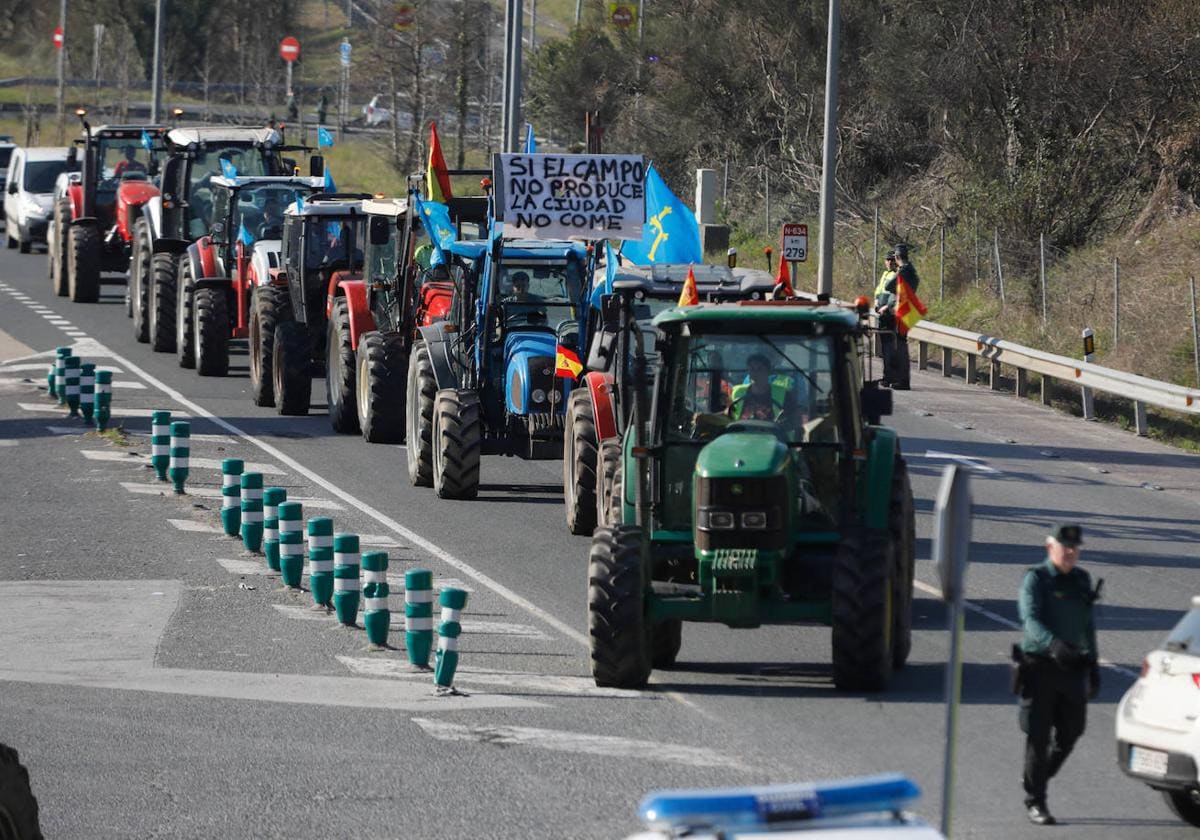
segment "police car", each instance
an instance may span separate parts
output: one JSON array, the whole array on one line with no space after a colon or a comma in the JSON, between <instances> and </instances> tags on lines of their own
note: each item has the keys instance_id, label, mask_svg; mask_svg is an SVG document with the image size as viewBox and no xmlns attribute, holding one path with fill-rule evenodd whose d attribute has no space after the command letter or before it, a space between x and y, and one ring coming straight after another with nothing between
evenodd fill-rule
<instances>
[{"instance_id":1,"label":"police car","mask_svg":"<svg viewBox=\"0 0 1200 840\"><path fill-rule=\"evenodd\" d=\"M823 782L722 789L677 790L651 793L639 806L640 817L648 830L631 836L627 840L665 840L682 837L698 840L761 837L770 834L771 838L795 838L799 840L867 840L871 838L905 838L909 840L945 840L944 835L903 809L921 795L917 785L902 775L892 774Z\"/></svg>"},{"instance_id":2,"label":"police car","mask_svg":"<svg viewBox=\"0 0 1200 840\"><path fill-rule=\"evenodd\" d=\"M1183 820L1200 827L1200 781L1197 770L1200 759L1200 596L1194 596L1189 609L1159 647L1149 653L1143 661L1140 677L1122 698L1117 711L1115 729L1120 767L1129 776L1161 791L1170 809Z\"/></svg>"}]
</instances>

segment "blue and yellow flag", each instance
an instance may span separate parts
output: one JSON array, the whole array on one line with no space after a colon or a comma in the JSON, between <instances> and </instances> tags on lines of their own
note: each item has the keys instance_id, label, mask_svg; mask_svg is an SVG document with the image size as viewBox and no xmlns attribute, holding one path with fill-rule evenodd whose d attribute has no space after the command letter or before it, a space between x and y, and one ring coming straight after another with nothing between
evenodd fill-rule
<instances>
[{"instance_id":1,"label":"blue and yellow flag","mask_svg":"<svg viewBox=\"0 0 1200 840\"><path fill-rule=\"evenodd\" d=\"M646 203L646 220L643 238L638 241L626 241L621 254L636 265L703 263L698 224L694 214L671 190L651 164L647 169L645 185Z\"/></svg>"},{"instance_id":2,"label":"blue and yellow flag","mask_svg":"<svg viewBox=\"0 0 1200 840\"><path fill-rule=\"evenodd\" d=\"M533 127L531 123L526 123L526 131L524 147L524 154L536 154L537 150Z\"/></svg>"},{"instance_id":3,"label":"blue and yellow flag","mask_svg":"<svg viewBox=\"0 0 1200 840\"><path fill-rule=\"evenodd\" d=\"M294 205L297 213L302 213L305 206L304 197L302 193L298 191L294 192L295 200Z\"/></svg>"},{"instance_id":4,"label":"blue and yellow flag","mask_svg":"<svg viewBox=\"0 0 1200 840\"><path fill-rule=\"evenodd\" d=\"M141 146L148 151L152 151L154 147L154 142L152 137L147 131L143 130L141 134Z\"/></svg>"},{"instance_id":5,"label":"blue and yellow flag","mask_svg":"<svg viewBox=\"0 0 1200 840\"><path fill-rule=\"evenodd\" d=\"M223 157L219 159L222 173L226 178L233 179L238 178L238 171L235 165L227 159Z\"/></svg>"},{"instance_id":6,"label":"blue and yellow flag","mask_svg":"<svg viewBox=\"0 0 1200 840\"><path fill-rule=\"evenodd\" d=\"M327 193L337 193L337 188L330 171L328 167L325 167L324 174L323 191Z\"/></svg>"},{"instance_id":7,"label":"blue and yellow flag","mask_svg":"<svg viewBox=\"0 0 1200 840\"><path fill-rule=\"evenodd\" d=\"M456 238L457 230L450 218L447 205L440 202L422 200L419 195L413 195L417 205L417 211L424 227L430 238L434 252L430 262L431 266L440 264L449 263L444 251Z\"/></svg>"},{"instance_id":8,"label":"blue and yellow flag","mask_svg":"<svg viewBox=\"0 0 1200 840\"><path fill-rule=\"evenodd\" d=\"M317 126L317 145L318 149L325 147L330 147L334 146L334 139L331 133L323 126Z\"/></svg>"},{"instance_id":9,"label":"blue and yellow flag","mask_svg":"<svg viewBox=\"0 0 1200 840\"><path fill-rule=\"evenodd\" d=\"M254 243L255 239L246 227L244 222L241 222L239 232L238 239L244 246L249 247Z\"/></svg>"}]
</instances>

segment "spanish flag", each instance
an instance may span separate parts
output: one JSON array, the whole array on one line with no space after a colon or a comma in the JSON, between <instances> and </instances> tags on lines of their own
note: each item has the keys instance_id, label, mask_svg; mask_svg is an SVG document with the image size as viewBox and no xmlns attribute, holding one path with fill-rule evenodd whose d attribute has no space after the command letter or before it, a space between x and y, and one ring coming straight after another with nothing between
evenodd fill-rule
<instances>
[{"instance_id":1,"label":"spanish flag","mask_svg":"<svg viewBox=\"0 0 1200 840\"><path fill-rule=\"evenodd\" d=\"M557 347L555 376L574 380L583 372L583 366L578 355L572 350L560 344Z\"/></svg>"},{"instance_id":2,"label":"spanish flag","mask_svg":"<svg viewBox=\"0 0 1200 840\"><path fill-rule=\"evenodd\" d=\"M912 289L902 277L897 276L896 282L898 299L895 312L897 329L900 336L905 336L913 326L917 324L927 312L927 308Z\"/></svg>"},{"instance_id":3,"label":"spanish flag","mask_svg":"<svg viewBox=\"0 0 1200 840\"><path fill-rule=\"evenodd\" d=\"M781 257L779 264L779 268L775 278L776 284L775 286L776 296L783 299L788 299L796 297L791 281L791 276L790 263Z\"/></svg>"},{"instance_id":4,"label":"spanish flag","mask_svg":"<svg viewBox=\"0 0 1200 840\"><path fill-rule=\"evenodd\" d=\"M689 271L684 282L677 305L681 307L696 305L700 302L696 281L693 268L689 266Z\"/></svg>"},{"instance_id":5,"label":"spanish flag","mask_svg":"<svg viewBox=\"0 0 1200 840\"><path fill-rule=\"evenodd\" d=\"M443 153L435 122L431 122L429 152L426 176L426 200L445 203L446 199L452 197L452 192L448 168Z\"/></svg>"}]
</instances>

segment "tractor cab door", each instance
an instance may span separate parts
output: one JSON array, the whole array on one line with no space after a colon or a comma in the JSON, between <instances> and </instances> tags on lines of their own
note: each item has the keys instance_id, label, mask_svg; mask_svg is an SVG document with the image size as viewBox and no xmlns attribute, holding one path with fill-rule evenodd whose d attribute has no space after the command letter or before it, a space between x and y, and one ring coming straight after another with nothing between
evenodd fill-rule
<instances>
[{"instance_id":1,"label":"tractor cab door","mask_svg":"<svg viewBox=\"0 0 1200 840\"><path fill-rule=\"evenodd\" d=\"M188 171L192 160L190 155L172 155L167 158L162 171L161 185L162 193L162 228L159 235L164 238L179 240L191 240L199 237L189 237L187 218L191 211L191 203L187 194Z\"/></svg>"},{"instance_id":2,"label":"tractor cab door","mask_svg":"<svg viewBox=\"0 0 1200 840\"><path fill-rule=\"evenodd\" d=\"M395 217L386 215L369 215L367 219L367 240L365 249L364 278L367 287L368 307L381 329L399 329L399 324L392 324L391 304L396 293L396 257L398 236L397 221ZM402 317L398 320L403 323Z\"/></svg>"},{"instance_id":3,"label":"tractor cab door","mask_svg":"<svg viewBox=\"0 0 1200 840\"><path fill-rule=\"evenodd\" d=\"M297 321L304 324L308 321L305 307L304 256L304 240L303 236L304 216L287 215L284 221L282 243L282 261L288 280L288 287L292 310Z\"/></svg>"}]
</instances>

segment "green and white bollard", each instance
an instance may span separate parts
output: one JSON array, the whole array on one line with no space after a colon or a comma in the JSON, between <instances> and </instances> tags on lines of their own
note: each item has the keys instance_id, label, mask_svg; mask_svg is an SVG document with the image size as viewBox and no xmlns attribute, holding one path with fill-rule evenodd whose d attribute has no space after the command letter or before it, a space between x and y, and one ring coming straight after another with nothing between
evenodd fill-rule
<instances>
[{"instance_id":1,"label":"green and white bollard","mask_svg":"<svg viewBox=\"0 0 1200 840\"><path fill-rule=\"evenodd\" d=\"M328 517L310 517L307 523L309 571L309 584L315 606L329 608L332 599L333 589L333 520Z\"/></svg>"},{"instance_id":2,"label":"green and white bollard","mask_svg":"<svg viewBox=\"0 0 1200 840\"><path fill-rule=\"evenodd\" d=\"M240 514L240 478L244 470L244 464L241 459L227 458L222 460L222 474L223 478L222 495L221 524L226 535L233 537L239 536L241 519Z\"/></svg>"},{"instance_id":3,"label":"green and white bollard","mask_svg":"<svg viewBox=\"0 0 1200 840\"><path fill-rule=\"evenodd\" d=\"M338 622L343 625L353 627L357 626L357 617L360 600L360 552L359 537L354 534L335 534L333 546L334 552L333 581L333 602Z\"/></svg>"},{"instance_id":4,"label":"green and white bollard","mask_svg":"<svg viewBox=\"0 0 1200 840\"><path fill-rule=\"evenodd\" d=\"M441 620L438 627L439 639L435 665L434 682L440 689L451 689L458 662L458 643L461 632L461 611L466 605L468 593L464 590L455 588L444 588L439 595L439 602L441 606Z\"/></svg>"},{"instance_id":5,"label":"green and white bollard","mask_svg":"<svg viewBox=\"0 0 1200 840\"><path fill-rule=\"evenodd\" d=\"M151 423L151 449L150 462L156 473L158 481L167 481L167 469L169 465L170 453L170 431L171 417L169 411L160 410L152 412Z\"/></svg>"},{"instance_id":6,"label":"green and white bollard","mask_svg":"<svg viewBox=\"0 0 1200 840\"><path fill-rule=\"evenodd\" d=\"M78 417L80 401L80 358L76 356L68 356L65 361L65 386L66 402L69 409L69 417Z\"/></svg>"},{"instance_id":7,"label":"green and white bollard","mask_svg":"<svg viewBox=\"0 0 1200 840\"><path fill-rule=\"evenodd\" d=\"M93 423L95 395L95 363L83 363L80 368L80 410L85 424Z\"/></svg>"},{"instance_id":8,"label":"green and white bollard","mask_svg":"<svg viewBox=\"0 0 1200 840\"><path fill-rule=\"evenodd\" d=\"M265 490L263 495L264 515L264 534L263 549L268 568L274 571L280 571L279 520L278 506L285 502L287 497L285 488L273 487Z\"/></svg>"},{"instance_id":9,"label":"green and white bollard","mask_svg":"<svg viewBox=\"0 0 1200 840\"><path fill-rule=\"evenodd\" d=\"M59 405L66 405L65 381L66 359L72 355L72 348L68 346L56 348L54 388L50 396L58 401Z\"/></svg>"},{"instance_id":10,"label":"green and white bollard","mask_svg":"<svg viewBox=\"0 0 1200 840\"><path fill-rule=\"evenodd\" d=\"M279 567L282 581L286 587L299 590L301 586L304 560L303 550L303 511L301 503L284 501L278 505L279 545Z\"/></svg>"},{"instance_id":11,"label":"green and white bollard","mask_svg":"<svg viewBox=\"0 0 1200 840\"><path fill-rule=\"evenodd\" d=\"M410 664L427 669L432 645L433 622L432 617L432 572L425 569L410 569L405 574L405 641Z\"/></svg>"},{"instance_id":12,"label":"green and white bollard","mask_svg":"<svg viewBox=\"0 0 1200 840\"><path fill-rule=\"evenodd\" d=\"M97 370L96 374L95 395L95 427L98 432L106 431L111 414L112 384L112 371L104 370Z\"/></svg>"},{"instance_id":13,"label":"green and white bollard","mask_svg":"<svg viewBox=\"0 0 1200 840\"><path fill-rule=\"evenodd\" d=\"M190 423L186 421L176 421L171 423L170 455L168 472L176 494L184 494L184 485L189 473L190 447Z\"/></svg>"},{"instance_id":14,"label":"green and white bollard","mask_svg":"<svg viewBox=\"0 0 1200 840\"><path fill-rule=\"evenodd\" d=\"M386 574L388 566L388 553L381 551L362 553L361 560L363 592L363 620L368 640L373 646L386 647L390 624L390 610L388 605L389 587Z\"/></svg>"},{"instance_id":15,"label":"green and white bollard","mask_svg":"<svg viewBox=\"0 0 1200 840\"><path fill-rule=\"evenodd\" d=\"M263 478L261 473L249 472L242 474L240 482L240 527L243 544L248 551L257 552L261 550L264 524L263 503Z\"/></svg>"}]
</instances>

